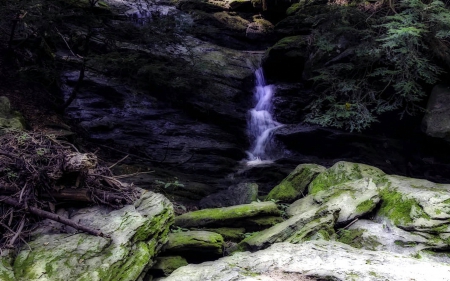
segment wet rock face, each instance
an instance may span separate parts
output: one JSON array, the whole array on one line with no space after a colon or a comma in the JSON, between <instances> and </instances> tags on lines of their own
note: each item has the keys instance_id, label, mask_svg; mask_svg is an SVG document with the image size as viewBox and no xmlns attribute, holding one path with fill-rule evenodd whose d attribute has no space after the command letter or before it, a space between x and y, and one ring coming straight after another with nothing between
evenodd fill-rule
<instances>
[{"instance_id":1,"label":"wet rock face","mask_svg":"<svg viewBox=\"0 0 450 281\"><path fill-rule=\"evenodd\" d=\"M202 174L213 171L222 175L229 173L236 162L244 158L245 154L242 149L245 138L242 127L239 137L239 130L233 134L225 131L216 125L197 121L195 116L189 114L180 109L172 108L167 104L143 95L133 94L131 89L124 87L114 87L113 82L92 77L88 75L86 81L86 90L79 93L77 98L67 110L67 114L79 124L89 135L93 139L105 144L113 143L126 148L131 152L148 158L155 162L170 163L174 164L183 163L179 168ZM76 72L67 74L67 79L72 79L76 76Z\"/></svg>"},{"instance_id":2,"label":"wet rock face","mask_svg":"<svg viewBox=\"0 0 450 281\"><path fill-rule=\"evenodd\" d=\"M422 124L422 130L428 135L432 137L441 138L450 141L450 124L449 122L450 118L449 114L450 102L449 98L450 90L450 85L446 84L439 84L434 87L428 102L427 109L427 113L424 117Z\"/></svg>"}]
</instances>

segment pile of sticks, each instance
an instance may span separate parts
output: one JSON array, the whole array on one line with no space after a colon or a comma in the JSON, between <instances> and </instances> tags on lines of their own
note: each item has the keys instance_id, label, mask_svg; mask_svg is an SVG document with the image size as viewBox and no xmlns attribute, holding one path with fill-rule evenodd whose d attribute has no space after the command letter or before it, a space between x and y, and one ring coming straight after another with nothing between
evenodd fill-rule
<instances>
[{"instance_id":1,"label":"pile of sticks","mask_svg":"<svg viewBox=\"0 0 450 281\"><path fill-rule=\"evenodd\" d=\"M130 204L139 196L139 192L131 185L123 183L114 177L109 168L99 165L96 155L92 153L81 153L71 144L63 140L58 140L54 136L38 133L19 131L10 131L0 136L0 248L11 248L21 241L25 242L26 238L35 222L43 218L54 220L88 233L100 236L107 236L97 230L80 225L66 218L61 217L55 214L55 209L62 204L99 204L117 208Z\"/></svg>"}]
</instances>

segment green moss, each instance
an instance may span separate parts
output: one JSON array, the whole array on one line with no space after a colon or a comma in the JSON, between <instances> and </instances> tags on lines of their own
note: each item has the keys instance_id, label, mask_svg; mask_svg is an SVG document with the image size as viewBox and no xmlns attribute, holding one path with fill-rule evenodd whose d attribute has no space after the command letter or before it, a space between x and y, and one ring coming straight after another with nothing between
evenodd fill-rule
<instances>
[{"instance_id":1,"label":"green moss","mask_svg":"<svg viewBox=\"0 0 450 281\"><path fill-rule=\"evenodd\" d=\"M370 237L363 237L364 229L354 229L348 230L342 229L338 234L338 238L337 240L342 243L349 245L355 248L363 248L371 250L376 250L377 248L380 244L377 240L376 237L368 236Z\"/></svg>"},{"instance_id":2,"label":"green moss","mask_svg":"<svg viewBox=\"0 0 450 281\"><path fill-rule=\"evenodd\" d=\"M379 185L385 185L387 181L383 172L377 168L368 165L348 162L338 162L326 171L327 172L322 173L315 178L308 187L310 194L316 194L323 190L328 190L330 187L350 181L365 178L372 178L374 183L378 186Z\"/></svg>"},{"instance_id":3,"label":"green moss","mask_svg":"<svg viewBox=\"0 0 450 281\"><path fill-rule=\"evenodd\" d=\"M245 232L245 228L230 228L224 227L222 228L218 228L208 229L204 229L207 231L211 231L220 234L224 239L225 240L238 241L242 240L242 237Z\"/></svg>"},{"instance_id":4,"label":"green moss","mask_svg":"<svg viewBox=\"0 0 450 281\"><path fill-rule=\"evenodd\" d=\"M297 190L295 190L295 189L290 182L284 182L284 181L278 185L273 189L270 192L265 199L266 200L279 200L283 202L289 202L295 200L295 198L297 198L299 194Z\"/></svg>"},{"instance_id":5,"label":"green moss","mask_svg":"<svg viewBox=\"0 0 450 281\"><path fill-rule=\"evenodd\" d=\"M184 214L175 218L175 226L184 227L218 226L227 225L238 220L259 216L268 215L280 216L280 212L277 206L274 202L254 202L254 203L229 207L223 208L205 209Z\"/></svg>"},{"instance_id":6,"label":"green moss","mask_svg":"<svg viewBox=\"0 0 450 281\"><path fill-rule=\"evenodd\" d=\"M317 175L325 170L325 168L321 166L313 164L301 164L291 173L278 185L272 189L266 198L266 200L278 200L284 202L292 202L296 199L302 196L308 185Z\"/></svg>"},{"instance_id":7,"label":"green moss","mask_svg":"<svg viewBox=\"0 0 450 281\"><path fill-rule=\"evenodd\" d=\"M300 3L296 3L292 5L286 10L286 15L290 16L290 15L294 14L298 11L300 10L303 5Z\"/></svg>"},{"instance_id":8,"label":"green moss","mask_svg":"<svg viewBox=\"0 0 450 281\"><path fill-rule=\"evenodd\" d=\"M408 224L413 222L413 219L411 217L411 211L413 208L417 215L424 218L429 219L429 216L424 212L420 206L414 199L410 198L405 198L401 193L394 191L390 190L388 188L381 190L380 194L382 199L382 203L380 209L379 214L388 218L396 225L403 225Z\"/></svg>"},{"instance_id":9,"label":"green moss","mask_svg":"<svg viewBox=\"0 0 450 281\"><path fill-rule=\"evenodd\" d=\"M201 231L187 231L189 232L171 233L169 235L169 240L166 246L166 251L177 252L190 251L194 249L198 251L205 250L212 253L217 254L222 254L224 242L223 237L219 234L213 232Z\"/></svg>"},{"instance_id":10,"label":"green moss","mask_svg":"<svg viewBox=\"0 0 450 281\"><path fill-rule=\"evenodd\" d=\"M166 276L170 275L173 271L180 267L188 265L187 260L180 256L168 256L166 257L158 257L155 264L152 268L153 270L158 269L156 270L161 270Z\"/></svg>"},{"instance_id":11,"label":"green moss","mask_svg":"<svg viewBox=\"0 0 450 281\"><path fill-rule=\"evenodd\" d=\"M363 214L372 211L375 207L376 205L374 201L369 199L361 203L356 207L356 211L359 213Z\"/></svg>"},{"instance_id":12,"label":"green moss","mask_svg":"<svg viewBox=\"0 0 450 281\"><path fill-rule=\"evenodd\" d=\"M278 216L264 216L262 217L258 217L247 219L243 222L243 226L247 229L254 229L254 227L261 228L267 228L275 225L284 221L282 217Z\"/></svg>"}]
</instances>

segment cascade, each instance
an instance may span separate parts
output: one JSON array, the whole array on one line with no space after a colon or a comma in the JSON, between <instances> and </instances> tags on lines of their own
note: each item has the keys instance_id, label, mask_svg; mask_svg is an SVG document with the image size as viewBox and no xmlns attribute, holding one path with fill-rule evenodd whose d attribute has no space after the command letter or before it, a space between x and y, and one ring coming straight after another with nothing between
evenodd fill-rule
<instances>
[{"instance_id":1,"label":"cascade","mask_svg":"<svg viewBox=\"0 0 450 281\"><path fill-rule=\"evenodd\" d=\"M252 144L250 149L248 152L247 150L248 158L247 164L257 164L270 162L276 155L277 151L272 139L273 131L283 126L281 123L275 121L272 115L273 111L272 98L276 88L272 85L266 85L262 67L255 71L256 83L254 93L254 97L256 105L250 111L248 123L248 133Z\"/></svg>"}]
</instances>

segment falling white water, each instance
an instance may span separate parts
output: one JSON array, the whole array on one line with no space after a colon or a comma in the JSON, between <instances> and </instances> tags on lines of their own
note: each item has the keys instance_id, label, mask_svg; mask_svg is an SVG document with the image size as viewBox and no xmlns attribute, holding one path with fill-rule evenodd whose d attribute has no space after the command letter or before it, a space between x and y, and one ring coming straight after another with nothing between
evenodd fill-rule
<instances>
[{"instance_id":1,"label":"falling white water","mask_svg":"<svg viewBox=\"0 0 450 281\"><path fill-rule=\"evenodd\" d=\"M255 91L254 95L256 104L254 108L250 110L250 118L248 122L248 129L250 138L252 145L250 149L247 153L249 158L248 165L252 165L271 162L274 156L275 150L272 139L272 135L273 131L283 126L281 123L275 121L272 115L273 106L272 105L272 99L275 88L273 85L266 85L262 68L260 68L255 72L256 80Z\"/></svg>"}]
</instances>

